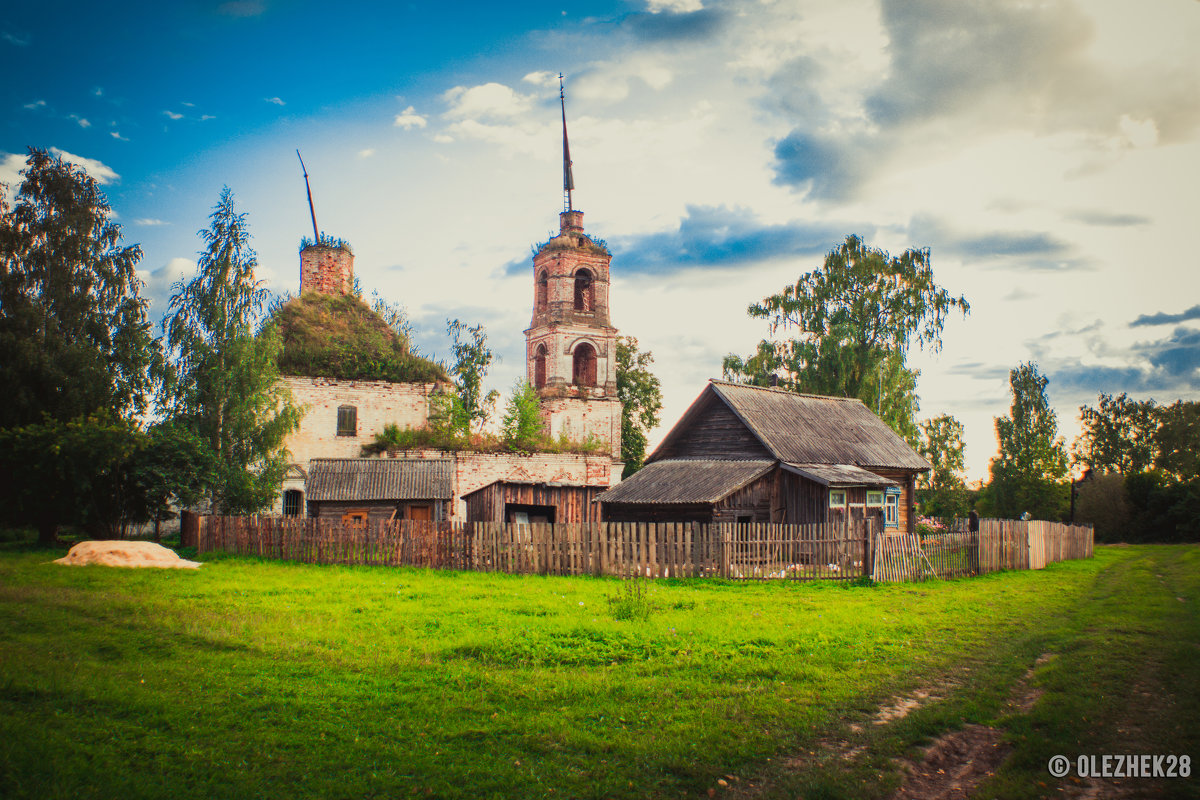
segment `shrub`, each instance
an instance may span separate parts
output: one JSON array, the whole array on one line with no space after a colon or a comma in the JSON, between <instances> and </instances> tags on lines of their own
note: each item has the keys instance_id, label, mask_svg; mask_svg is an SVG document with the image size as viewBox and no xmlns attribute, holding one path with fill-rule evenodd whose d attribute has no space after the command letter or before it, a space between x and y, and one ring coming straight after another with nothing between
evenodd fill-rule
<instances>
[{"instance_id":1,"label":"shrub","mask_svg":"<svg viewBox=\"0 0 1200 800\"><path fill-rule=\"evenodd\" d=\"M614 618L619 621L647 620L653 611L653 607L649 600L643 580L635 578L624 582L616 594L606 596L610 612Z\"/></svg>"}]
</instances>

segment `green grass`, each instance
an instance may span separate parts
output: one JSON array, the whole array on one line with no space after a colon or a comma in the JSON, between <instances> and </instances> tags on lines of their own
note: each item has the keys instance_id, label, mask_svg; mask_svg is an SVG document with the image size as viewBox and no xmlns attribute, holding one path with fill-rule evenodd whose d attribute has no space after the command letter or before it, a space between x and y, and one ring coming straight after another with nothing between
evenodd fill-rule
<instances>
[{"instance_id":1,"label":"green grass","mask_svg":"<svg viewBox=\"0 0 1200 800\"><path fill-rule=\"evenodd\" d=\"M646 614L613 614L632 597L619 580L495 575L363 567L323 567L208 555L198 572L53 566L50 551L0 550L0 795L6 798L277 797L611 798L696 796L728 774L769 784L767 796L884 797L899 781L892 758L967 720L1000 725L1016 750L991 787L997 796L1039 796L1049 754L1130 751L1130 743L1103 723L1128 715L1125 693L1140 681L1173 700L1155 723L1138 731L1137 752L1197 752L1200 547L1098 548L1097 559L968 580L877 586L759 584L664 580L643 585ZM904 719L863 734L867 749L859 759L823 758L820 744L900 693L952 680L956 687ZM1044 651L1058 654L1034 676L1047 693L1027 716L1010 716L1003 703L1013 685ZM814 754L809 768L785 770L778 765L797 752Z\"/></svg>"}]
</instances>

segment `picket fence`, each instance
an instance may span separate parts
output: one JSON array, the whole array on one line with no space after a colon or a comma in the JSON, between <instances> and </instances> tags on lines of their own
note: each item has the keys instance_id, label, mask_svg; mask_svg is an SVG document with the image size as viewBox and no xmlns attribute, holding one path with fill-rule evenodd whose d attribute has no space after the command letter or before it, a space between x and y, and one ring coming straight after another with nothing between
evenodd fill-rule
<instances>
[{"instance_id":1,"label":"picket fence","mask_svg":"<svg viewBox=\"0 0 1200 800\"><path fill-rule=\"evenodd\" d=\"M642 576L647 577L718 577L742 580L839 580L870 576L874 520L809 525L660 523L527 524L391 521L353 527L338 520L270 516L230 517L202 516L196 534L199 553L214 551L323 564L412 566L525 574Z\"/></svg>"},{"instance_id":2,"label":"picket fence","mask_svg":"<svg viewBox=\"0 0 1200 800\"><path fill-rule=\"evenodd\" d=\"M1073 525L1043 521L982 519L976 532L965 530L965 522L949 532L918 537L913 534L890 534L878 537L875 546L873 578L878 581L907 581L933 577L948 578L982 574L1003 570L1042 569L1047 563L1093 557L1094 535L1092 525Z\"/></svg>"},{"instance_id":3,"label":"picket fence","mask_svg":"<svg viewBox=\"0 0 1200 800\"><path fill-rule=\"evenodd\" d=\"M1093 527L1037 521L981 520L978 531L957 530L923 537L907 533L882 533L873 519L811 525L661 523L523 524L393 521L351 526L338 520L267 516L233 517L204 516L195 525L199 553L215 551L320 564L407 566L529 574L641 577L719 577L738 580L842 580L868 577L884 582L962 577L1004 570L1039 569L1052 562L1093 557Z\"/></svg>"}]
</instances>

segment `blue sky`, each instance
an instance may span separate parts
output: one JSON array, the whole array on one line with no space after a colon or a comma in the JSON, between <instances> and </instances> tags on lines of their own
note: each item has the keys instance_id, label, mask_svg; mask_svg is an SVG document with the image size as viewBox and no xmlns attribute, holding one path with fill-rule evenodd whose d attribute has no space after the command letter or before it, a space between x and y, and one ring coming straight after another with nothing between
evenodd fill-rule
<instances>
[{"instance_id":1,"label":"blue sky","mask_svg":"<svg viewBox=\"0 0 1200 800\"><path fill-rule=\"evenodd\" d=\"M929 246L939 282L972 302L971 316L948 323L941 353L915 353L922 417L951 412L967 425L969 473L981 478L996 448L992 418L1008 410L1007 370L1034 358L1047 376L1063 433L1074 435L1078 406L1102 391L1169 400L1200 397L1200 274L1191 237L1200 203L1200 2L963 2L959 0L660 0L590 3L325 3L236 0L228 2L9 5L0 15L0 49L11 77L0 85L0 180L16 182L26 146L54 148L101 180L128 240L144 245L141 274L157 320L173 281L191 272L206 216L226 184L249 217L263 277L276 292L297 290L297 242L311 229L296 149L305 154L321 229L353 242L361 284L408 308L426 352L443 355L445 318L484 323L500 357L491 381L505 391L523 371L522 346L532 298L528 248L556 227L561 202L556 73L566 73L578 205L589 232L607 240L614 251L613 322L653 352L666 395L663 431L677 419L729 352L749 353L766 328L745 316L745 306L793 281L852 232L889 251Z\"/></svg>"}]
</instances>

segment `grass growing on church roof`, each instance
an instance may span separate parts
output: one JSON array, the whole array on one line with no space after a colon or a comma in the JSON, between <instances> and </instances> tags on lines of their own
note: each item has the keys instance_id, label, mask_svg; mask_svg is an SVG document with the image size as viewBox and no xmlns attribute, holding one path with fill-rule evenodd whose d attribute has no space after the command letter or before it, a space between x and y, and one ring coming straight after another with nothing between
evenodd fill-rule
<instances>
[{"instance_id":1,"label":"grass growing on church roof","mask_svg":"<svg viewBox=\"0 0 1200 800\"><path fill-rule=\"evenodd\" d=\"M408 341L385 323L367 304L357 297L309 292L294 298L280 307L274 315L284 341L278 367L283 374L351 380L379 380L400 383L425 383L449 380L444 367L434 361L411 353Z\"/></svg>"}]
</instances>

